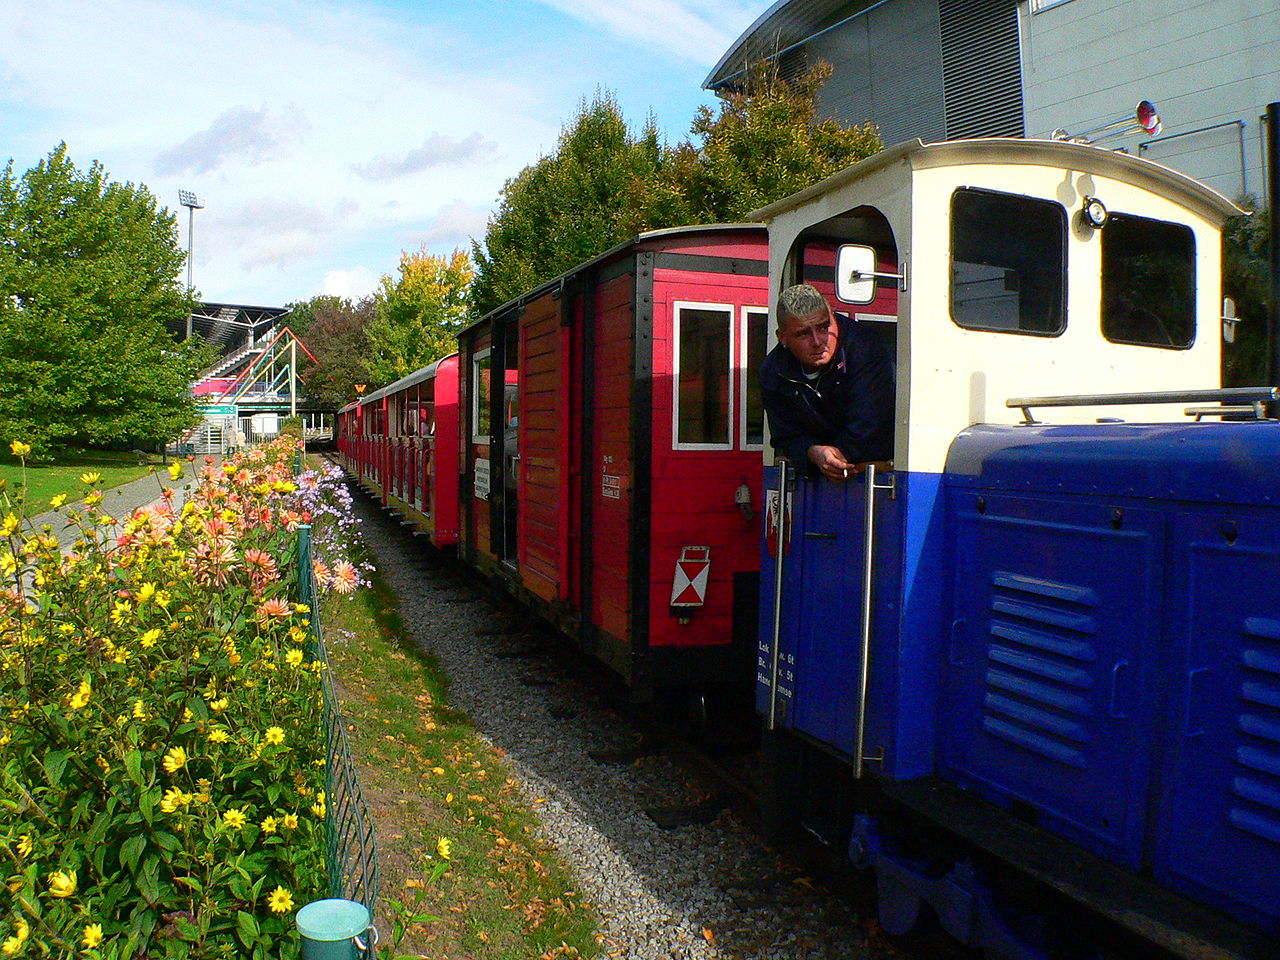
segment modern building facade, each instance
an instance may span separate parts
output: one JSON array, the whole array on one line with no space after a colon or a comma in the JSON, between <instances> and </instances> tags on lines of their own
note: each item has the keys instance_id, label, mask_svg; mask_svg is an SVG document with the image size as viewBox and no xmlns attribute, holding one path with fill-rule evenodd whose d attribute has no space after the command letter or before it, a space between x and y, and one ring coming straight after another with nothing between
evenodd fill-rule
<instances>
[{"instance_id":1,"label":"modern building facade","mask_svg":"<svg viewBox=\"0 0 1280 960\"><path fill-rule=\"evenodd\" d=\"M1145 156L1201 179L1232 199L1248 193L1263 198L1265 164L1261 118L1268 102L1280 100L1280 3L1275 0L778 0L733 44L703 83L708 90L732 89L756 60L775 59L784 76L797 74L822 59L834 65L834 75L822 92L821 112L844 122L876 122L886 145L917 137L927 142L989 136L1048 138L1058 129L1074 135L1131 113L1141 99L1155 102L1165 126L1159 135L1133 134L1107 141L1112 147Z\"/></svg>"}]
</instances>

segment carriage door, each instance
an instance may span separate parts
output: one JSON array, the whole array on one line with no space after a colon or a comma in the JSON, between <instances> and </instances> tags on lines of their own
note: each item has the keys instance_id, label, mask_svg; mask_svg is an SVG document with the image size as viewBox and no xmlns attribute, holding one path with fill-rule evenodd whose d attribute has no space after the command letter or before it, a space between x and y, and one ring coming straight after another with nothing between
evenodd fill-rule
<instances>
[{"instance_id":1,"label":"carriage door","mask_svg":"<svg viewBox=\"0 0 1280 960\"><path fill-rule=\"evenodd\" d=\"M503 388L500 396L501 412L494 422L502 425L502 438L500 451L502 470L500 503L502 540L500 555L503 562L512 567L517 565L518 514L520 465L519 428L519 382L518 363L519 323L516 316L511 316L505 325L502 335L502 348ZM495 402L500 398L495 390Z\"/></svg>"}]
</instances>

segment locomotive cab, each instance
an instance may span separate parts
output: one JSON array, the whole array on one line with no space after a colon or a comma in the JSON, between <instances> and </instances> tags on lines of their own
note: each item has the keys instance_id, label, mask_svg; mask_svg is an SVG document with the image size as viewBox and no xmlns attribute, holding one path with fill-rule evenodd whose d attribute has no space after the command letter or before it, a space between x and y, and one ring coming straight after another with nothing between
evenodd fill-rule
<instances>
[{"instance_id":1,"label":"locomotive cab","mask_svg":"<svg viewBox=\"0 0 1280 960\"><path fill-rule=\"evenodd\" d=\"M896 146L753 215L770 225L770 296L793 283L812 283L842 312L884 336L896 365L894 468L835 483L810 478L766 449L766 521L756 692L766 730L766 771L781 821L806 803L788 793L810 768L824 817L846 780L851 795L875 794L937 826L949 851L975 845L950 864L896 856L869 816L814 827L876 864L886 929L904 931L927 901L956 935L1013 957L1038 955L998 922L971 861L993 855L1124 925L1188 957L1209 944L1246 955L1259 931L1280 931L1273 884L1280 866L1280 606L1272 585L1280 575L1280 495L1273 492L1280 428L1259 416L1274 389L1220 390L1220 228L1236 207L1204 186L1154 163L1076 143L989 140ZM1065 879L1046 863L1086 864Z\"/></svg>"}]
</instances>

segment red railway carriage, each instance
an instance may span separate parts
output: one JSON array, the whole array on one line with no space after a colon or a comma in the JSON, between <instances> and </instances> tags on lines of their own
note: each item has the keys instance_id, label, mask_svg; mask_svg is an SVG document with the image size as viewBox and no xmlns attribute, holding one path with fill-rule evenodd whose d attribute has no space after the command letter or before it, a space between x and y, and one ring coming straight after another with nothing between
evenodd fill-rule
<instances>
[{"instance_id":1,"label":"red railway carriage","mask_svg":"<svg viewBox=\"0 0 1280 960\"><path fill-rule=\"evenodd\" d=\"M339 410L339 448L348 470L386 505L428 535L433 545L443 548L458 542L458 464L459 460L458 355L454 353Z\"/></svg>"},{"instance_id":2,"label":"red railway carriage","mask_svg":"<svg viewBox=\"0 0 1280 960\"><path fill-rule=\"evenodd\" d=\"M654 231L613 249L489 314L460 334L461 406L464 411L460 548L464 559L503 581L613 669L641 695L657 686L680 686L745 677L754 659L763 416L755 377L767 338L767 235L756 225L731 225Z\"/></svg>"}]
</instances>

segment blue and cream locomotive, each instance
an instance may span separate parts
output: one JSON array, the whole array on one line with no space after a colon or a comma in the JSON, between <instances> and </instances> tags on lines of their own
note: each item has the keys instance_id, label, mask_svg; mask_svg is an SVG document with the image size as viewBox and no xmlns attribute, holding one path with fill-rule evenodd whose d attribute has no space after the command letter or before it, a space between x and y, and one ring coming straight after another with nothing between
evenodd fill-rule
<instances>
[{"instance_id":1,"label":"blue and cream locomotive","mask_svg":"<svg viewBox=\"0 0 1280 960\"><path fill-rule=\"evenodd\" d=\"M1029 958L1078 944L1080 955L1132 936L1184 957L1259 956L1275 950L1280 926L1280 424L1264 416L1273 390L1221 390L1221 225L1237 208L1202 184L1142 159L1077 143L994 140L898 145L755 215L770 227L770 290L808 281L884 338L896 361L895 464L840 484L807 479L765 450L767 502L756 695L766 726L765 773L773 828L807 824L876 870L884 927L906 931L927 903L948 931L999 956Z\"/></svg>"}]
</instances>

